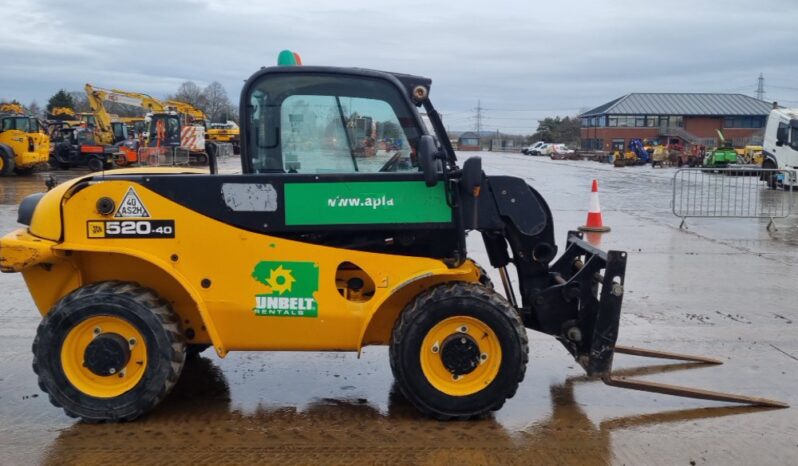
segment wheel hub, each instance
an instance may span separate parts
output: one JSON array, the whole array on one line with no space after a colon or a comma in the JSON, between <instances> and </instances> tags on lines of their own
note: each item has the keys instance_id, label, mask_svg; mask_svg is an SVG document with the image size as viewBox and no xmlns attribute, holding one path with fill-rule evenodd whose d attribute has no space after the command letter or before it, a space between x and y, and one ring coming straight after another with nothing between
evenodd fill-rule
<instances>
[{"instance_id":1,"label":"wheel hub","mask_svg":"<svg viewBox=\"0 0 798 466\"><path fill-rule=\"evenodd\" d=\"M130 360L131 353L128 341L120 335L115 333L103 333L98 335L89 343L84 352L84 366L93 373L100 376L108 376L116 374L123 370Z\"/></svg>"},{"instance_id":2,"label":"wheel hub","mask_svg":"<svg viewBox=\"0 0 798 466\"><path fill-rule=\"evenodd\" d=\"M455 376L459 376L469 374L479 366L481 354L477 343L469 334L463 333L451 335L445 339L441 347L441 359L445 368Z\"/></svg>"}]
</instances>

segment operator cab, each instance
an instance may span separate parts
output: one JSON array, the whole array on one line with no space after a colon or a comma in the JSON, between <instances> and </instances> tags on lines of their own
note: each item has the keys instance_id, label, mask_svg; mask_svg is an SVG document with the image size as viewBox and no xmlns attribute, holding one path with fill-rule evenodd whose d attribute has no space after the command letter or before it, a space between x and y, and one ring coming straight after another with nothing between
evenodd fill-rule
<instances>
[{"instance_id":1,"label":"operator cab","mask_svg":"<svg viewBox=\"0 0 798 466\"><path fill-rule=\"evenodd\" d=\"M176 114L155 114L150 118L149 127L148 147L153 147L160 146L179 147L181 143L181 125L179 116Z\"/></svg>"},{"instance_id":2,"label":"operator cab","mask_svg":"<svg viewBox=\"0 0 798 466\"><path fill-rule=\"evenodd\" d=\"M259 73L249 81L242 104L246 117L243 133L248 145L241 162L246 173L297 173L308 174L343 173L419 172L419 165L416 154L419 139L424 133L422 125L398 83L384 79L389 74L360 70L360 75L354 75L351 71L310 67L291 67L290 73L283 68L268 69L268 73ZM420 82L429 81L417 77Z\"/></svg>"},{"instance_id":3,"label":"operator cab","mask_svg":"<svg viewBox=\"0 0 798 466\"><path fill-rule=\"evenodd\" d=\"M114 139L114 144L128 140L129 136L128 133L128 129L126 124L122 122L113 122L111 123Z\"/></svg>"},{"instance_id":4,"label":"operator cab","mask_svg":"<svg viewBox=\"0 0 798 466\"><path fill-rule=\"evenodd\" d=\"M0 132L15 130L21 131L26 133L37 132L38 130L38 124L35 119L23 116L8 116L2 118L2 122L0 124Z\"/></svg>"}]
</instances>

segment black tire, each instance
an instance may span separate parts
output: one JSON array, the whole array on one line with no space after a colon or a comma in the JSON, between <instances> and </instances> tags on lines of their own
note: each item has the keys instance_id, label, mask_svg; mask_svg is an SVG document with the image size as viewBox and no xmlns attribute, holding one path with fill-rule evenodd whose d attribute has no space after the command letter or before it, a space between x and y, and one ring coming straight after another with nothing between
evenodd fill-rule
<instances>
[{"instance_id":1,"label":"black tire","mask_svg":"<svg viewBox=\"0 0 798 466\"><path fill-rule=\"evenodd\" d=\"M767 187L771 189L777 189L777 178L775 172L767 172L762 174L762 178L766 183ZM765 160L762 165L762 169L770 169L774 170L778 168L775 163L771 160Z\"/></svg>"},{"instance_id":2,"label":"black tire","mask_svg":"<svg viewBox=\"0 0 798 466\"><path fill-rule=\"evenodd\" d=\"M186 359L192 359L197 357L206 350L212 346L208 344L188 344L186 347Z\"/></svg>"},{"instance_id":3,"label":"black tire","mask_svg":"<svg viewBox=\"0 0 798 466\"><path fill-rule=\"evenodd\" d=\"M494 290L494 285L486 270L480 265L475 262L473 263L480 272L479 283L491 290Z\"/></svg>"},{"instance_id":4,"label":"black tire","mask_svg":"<svg viewBox=\"0 0 798 466\"><path fill-rule=\"evenodd\" d=\"M0 157L2 160L2 168L0 168L0 176L9 176L14 173L15 167L15 160L13 154L9 154L6 150L0 149Z\"/></svg>"},{"instance_id":5,"label":"black tire","mask_svg":"<svg viewBox=\"0 0 798 466\"><path fill-rule=\"evenodd\" d=\"M130 421L149 411L165 398L179 378L185 359L185 343L179 327L179 322L168 303L160 298L151 290L142 287L135 283L115 281L107 281L90 284L79 288L60 300L40 323L33 345L33 370L37 374L40 388L49 395L50 402L55 406L63 408L66 414L72 417L78 417L87 422L101 422ZM146 345L147 364L140 380L129 390L117 396L106 398L95 397L82 392L68 380L61 361L62 346L70 331L86 319L100 316L121 319L134 327L142 336Z\"/></svg>"},{"instance_id":6,"label":"black tire","mask_svg":"<svg viewBox=\"0 0 798 466\"><path fill-rule=\"evenodd\" d=\"M92 157L88 159L87 164L89 170L93 172L102 171L104 167L104 163L103 160L97 157Z\"/></svg>"},{"instance_id":7,"label":"black tire","mask_svg":"<svg viewBox=\"0 0 798 466\"><path fill-rule=\"evenodd\" d=\"M442 420L463 420L478 417L501 408L505 401L513 396L524 377L528 360L528 341L525 329L516 310L500 295L479 284L457 282L439 285L420 294L405 308L394 326L389 352L392 371L404 396L423 414ZM458 316L470 317L477 320L491 329L497 338L501 349L501 361L497 373L485 387L473 393L460 396L447 394L433 386L422 369L420 353L424 337L436 324L448 318Z\"/></svg>"}]
</instances>

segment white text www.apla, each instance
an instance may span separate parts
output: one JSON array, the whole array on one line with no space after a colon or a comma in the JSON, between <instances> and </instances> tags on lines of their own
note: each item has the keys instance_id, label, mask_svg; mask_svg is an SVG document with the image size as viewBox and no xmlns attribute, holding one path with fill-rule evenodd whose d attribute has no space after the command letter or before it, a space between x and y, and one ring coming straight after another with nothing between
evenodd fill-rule
<instances>
[{"instance_id":1,"label":"white text www.apla","mask_svg":"<svg viewBox=\"0 0 798 466\"><path fill-rule=\"evenodd\" d=\"M328 207L369 207L373 209L384 207L394 206L394 198L388 197L383 195L378 197L345 197L337 196L334 198L328 198L327 201Z\"/></svg>"}]
</instances>

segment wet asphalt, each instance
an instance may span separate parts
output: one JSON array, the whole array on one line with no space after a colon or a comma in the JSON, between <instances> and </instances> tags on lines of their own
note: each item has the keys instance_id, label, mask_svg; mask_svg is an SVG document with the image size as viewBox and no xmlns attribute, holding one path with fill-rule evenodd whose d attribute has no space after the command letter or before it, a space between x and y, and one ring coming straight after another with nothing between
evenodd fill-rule
<instances>
[{"instance_id":1,"label":"wet asphalt","mask_svg":"<svg viewBox=\"0 0 798 466\"><path fill-rule=\"evenodd\" d=\"M347 464L489 465L494 464L647 464L660 465L723 464L794 465L798 456L798 415L795 409L761 409L614 388L584 378L580 368L553 338L530 331L530 359L526 378L515 397L488 419L465 422L438 422L420 417L394 387L385 347L366 347L359 359L351 353L232 353L222 360L210 350L188 363L174 392L152 413L132 423L89 426L67 417L39 390L31 366L31 345L39 319L20 274L0 274L0 465L49 464ZM599 179L604 220L613 230L594 240L603 248L629 252L619 344L719 357L726 363L721 366L677 364L619 355L615 365L648 380L768 397L798 405L798 291L798 215L777 221L778 232L769 233L766 219L689 219L686 232L670 211L672 168L630 167L618 168L587 161L555 161L518 154L460 153L461 158L481 155L487 174L521 176L542 193L552 209L558 241L564 241L567 232L585 221L591 179ZM43 190L46 172L29 178L0 178L0 233L16 228L16 206L26 194ZM473 257L484 265L488 262L477 234L468 238ZM54 172L60 180L86 172ZM236 161L226 161L222 169L236 172ZM655 368L630 370L653 363Z\"/></svg>"}]
</instances>

